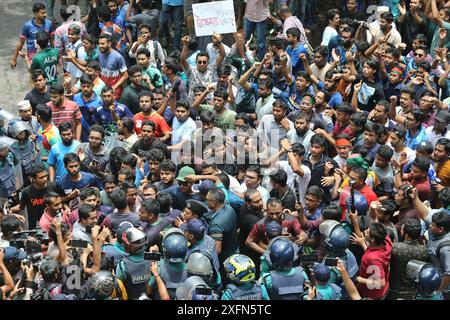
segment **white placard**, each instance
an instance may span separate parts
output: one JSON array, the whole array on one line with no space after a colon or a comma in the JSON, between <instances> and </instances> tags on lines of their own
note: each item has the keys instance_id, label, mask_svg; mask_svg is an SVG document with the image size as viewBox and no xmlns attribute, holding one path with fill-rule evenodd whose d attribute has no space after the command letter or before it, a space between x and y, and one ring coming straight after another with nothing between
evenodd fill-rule
<instances>
[{"instance_id":1,"label":"white placard","mask_svg":"<svg viewBox=\"0 0 450 320\"><path fill-rule=\"evenodd\" d=\"M192 4L196 36L204 36L213 35L214 33L221 34L232 33L236 32L236 25L234 11L233 1L229 0L225 1L218 1L196 4Z\"/></svg>"}]
</instances>

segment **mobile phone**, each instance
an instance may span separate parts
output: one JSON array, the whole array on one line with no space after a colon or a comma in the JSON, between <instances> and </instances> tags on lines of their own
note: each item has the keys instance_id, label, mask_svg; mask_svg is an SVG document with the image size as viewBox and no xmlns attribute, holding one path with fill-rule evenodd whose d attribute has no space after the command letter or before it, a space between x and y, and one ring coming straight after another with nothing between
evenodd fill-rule
<instances>
[{"instance_id":1,"label":"mobile phone","mask_svg":"<svg viewBox=\"0 0 450 320\"><path fill-rule=\"evenodd\" d=\"M71 240L71 247L80 248L87 248L88 244L88 242L83 240Z\"/></svg>"},{"instance_id":2,"label":"mobile phone","mask_svg":"<svg viewBox=\"0 0 450 320\"><path fill-rule=\"evenodd\" d=\"M161 259L162 254L158 252L144 252L144 260L158 261L162 260Z\"/></svg>"},{"instance_id":3,"label":"mobile phone","mask_svg":"<svg viewBox=\"0 0 450 320\"><path fill-rule=\"evenodd\" d=\"M325 261L325 266L329 266L332 267L337 266L337 264L338 258L326 258Z\"/></svg>"},{"instance_id":4,"label":"mobile phone","mask_svg":"<svg viewBox=\"0 0 450 320\"><path fill-rule=\"evenodd\" d=\"M196 287L195 290L195 294L198 295L204 295L208 296L212 294L212 290L211 288L203 287Z\"/></svg>"}]
</instances>

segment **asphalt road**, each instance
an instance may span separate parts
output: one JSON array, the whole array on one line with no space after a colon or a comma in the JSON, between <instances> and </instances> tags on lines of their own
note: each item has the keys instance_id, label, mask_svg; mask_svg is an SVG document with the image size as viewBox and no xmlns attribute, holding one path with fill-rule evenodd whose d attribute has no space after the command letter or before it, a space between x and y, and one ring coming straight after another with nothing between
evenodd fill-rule
<instances>
[{"instance_id":1,"label":"asphalt road","mask_svg":"<svg viewBox=\"0 0 450 320\"><path fill-rule=\"evenodd\" d=\"M30 85L29 78L24 59L18 58L17 68L13 71L9 65L13 51L19 38L21 26L28 19L32 18L32 0L24 0L20 1L14 0L2 0L0 3L0 44L0 107L17 114L17 109L16 105L18 101L22 100L28 90Z\"/></svg>"}]
</instances>

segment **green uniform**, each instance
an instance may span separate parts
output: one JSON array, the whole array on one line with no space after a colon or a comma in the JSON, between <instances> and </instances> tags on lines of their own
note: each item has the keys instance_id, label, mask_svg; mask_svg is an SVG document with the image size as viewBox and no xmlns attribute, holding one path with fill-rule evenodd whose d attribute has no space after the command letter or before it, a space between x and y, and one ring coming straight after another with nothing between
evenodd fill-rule
<instances>
[{"instance_id":1,"label":"green uniform","mask_svg":"<svg viewBox=\"0 0 450 320\"><path fill-rule=\"evenodd\" d=\"M57 71L59 50L56 48L48 48L43 50L42 50L36 54L36 56L32 59L32 63L30 68L32 72L37 69L41 69L45 73L48 85L56 84L58 82L57 75Z\"/></svg>"}]
</instances>

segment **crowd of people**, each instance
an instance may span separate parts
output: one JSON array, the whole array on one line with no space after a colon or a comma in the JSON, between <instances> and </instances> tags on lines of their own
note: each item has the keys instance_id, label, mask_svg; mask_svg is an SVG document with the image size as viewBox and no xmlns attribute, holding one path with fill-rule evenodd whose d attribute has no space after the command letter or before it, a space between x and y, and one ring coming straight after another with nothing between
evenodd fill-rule
<instances>
[{"instance_id":1,"label":"crowd of people","mask_svg":"<svg viewBox=\"0 0 450 320\"><path fill-rule=\"evenodd\" d=\"M196 37L192 4L212 1L162 0L160 7L151 0L86 0L78 22L69 9L70 1L51 0L32 4L33 17L24 22L10 64L12 69L24 62L30 75L19 75L33 87L16 106L16 116L0 109L0 300L360 300L450 300L450 0L344 0L331 3L306 0L234 0L237 33ZM54 14L55 1L62 4L59 14ZM324 26L317 18L319 10L326 21Z\"/></svg>"}]
</instances>

